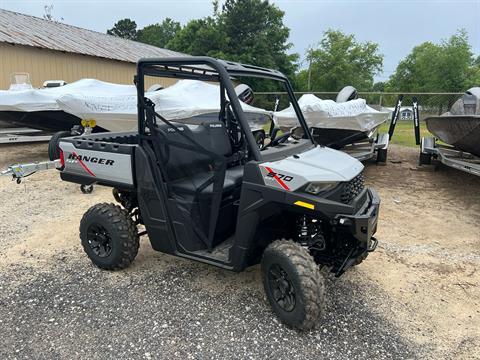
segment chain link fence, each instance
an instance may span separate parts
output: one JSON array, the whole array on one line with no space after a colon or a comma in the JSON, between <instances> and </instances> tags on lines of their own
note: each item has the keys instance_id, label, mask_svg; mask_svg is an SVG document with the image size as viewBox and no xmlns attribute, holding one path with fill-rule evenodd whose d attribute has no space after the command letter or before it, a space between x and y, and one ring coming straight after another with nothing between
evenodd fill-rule
<instances>
[{"instance_id":1,"label":"chain link fence","mask_svg":"<svg viewBox=\"0 0 480 360\"><path fill-rule=\"evenodd\" d=\"M404 93L382 92L359 92L359 97L366 99L368 105L378 110L393 110L396 104L399 95L403 95L402 110L407 110L404 115L400 120L409 120L414 118L409 116L408 109L412 109L413 99L416 98L418 102L420 116L420 120L432 115L439 115L450 110L451 107L464 93ZM276 98L280 97L280 104L279 108L282 109L288 106L286 93L278 92L255 92L255 106L273 110ZM335 100L338 92L295 92L298 100L302 95L311 93L323 100L330 99Z\"/></svg>"},{"instance_id":2,"label":"chain link fence","mask_svg":"<svg viewBox=\"0 0 480 360\"><path fill-rule=\"evenodd\" d=\"M413 147L417 146L414 133L413 114L413 99L416 98L418 103L420 126L420 136L431 136L427 129L424 119L430 116L442 114L450 109L457 99L462 97L464 93L401 93L379 92L360 92L358 97L366 99L368 105L377 110L382 111L393 112L399 96L403 95L402 105L400 111L399 116L394 135L391 140L392 143ZM287 93L283 92L255 92L255 97L254 106L274 111L277 98L278 100L277 106L279 110L285 109L289 104ZM324 100L328 99L335 100L338 92L314 92L312 93L316 96ZM389 121L381 126L380 132L387 132L391 121ZM303 95L311 92L296 92L295 94L298 99Z\"/></svg>"}]
</instances>

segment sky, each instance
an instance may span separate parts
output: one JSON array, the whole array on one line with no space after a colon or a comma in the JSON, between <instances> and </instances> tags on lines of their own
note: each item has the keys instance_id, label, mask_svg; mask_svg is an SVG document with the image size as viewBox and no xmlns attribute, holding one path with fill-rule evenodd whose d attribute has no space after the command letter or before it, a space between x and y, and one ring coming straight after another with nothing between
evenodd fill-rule
<instances>
[{"instance_id":1,"label":"sky","mask_svg":"<svg viewBox=\"0 0 480 360\"><path fill-rule=\"evenodd\" d=\"M398 63L411 52L413 47L427 41L438 43L454 34L458 29L463 28L468 32L474 55L480 55L480 0L402 0L280 0L274 1L273 2L285 12L284 23L291 29L289 41L293 44L292 51L300 54L303 60L308 47L317 45L326 29L338 29L349 34L354 34L359 41L370 41L378 43L380 51L384 56L384 71L376 76L376 81L384 81L393 73ZM43 16L45 5L53 4L53 16L57 19L63 18L64 23L102 32L112 27L115 22L123 18L129 18L135 21L140 28L146 25L159 22L168 17L185 24L191 19L212 15L213 9L211 0L142 0L138 1L114 0L0 0L0 8L37 16Z\"/></svg>"}]
</instances>

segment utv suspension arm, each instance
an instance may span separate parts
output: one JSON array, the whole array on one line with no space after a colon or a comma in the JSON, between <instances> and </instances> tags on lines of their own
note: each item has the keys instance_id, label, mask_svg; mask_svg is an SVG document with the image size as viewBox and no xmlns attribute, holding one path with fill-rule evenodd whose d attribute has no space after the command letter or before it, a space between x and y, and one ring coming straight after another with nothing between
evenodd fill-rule
<instances>
[{"instance_id":1,"label":"utv suspension arm","mask_svg":"<svg viewBox=\"0 0 480 360\"><path fill-rule=\"evenodd\" d=\"M26 177L35 173L35 172L59 168L61 167L61 163L59 159L58 160L50 161L38 162L34 163L18 164L12 165L5 169L0 172L0 175L12 176L12 178L17 180L17 183L20 183L22 178Z\"/></svg>"}]
</instances>

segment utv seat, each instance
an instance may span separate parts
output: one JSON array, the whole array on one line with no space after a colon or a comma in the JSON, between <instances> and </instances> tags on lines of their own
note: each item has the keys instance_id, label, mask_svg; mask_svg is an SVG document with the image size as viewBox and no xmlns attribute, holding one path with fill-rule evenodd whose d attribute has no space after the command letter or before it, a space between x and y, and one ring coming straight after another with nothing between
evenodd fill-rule
<instances>
[{"instance_id":1,"label":"utv seat","mask_svg":"<svg viewBox=\"0 0 480 360\"><path fill-rule=\"evenodd\" d=\"M181 180L173 181L172 186L173 190L180 193L195 194L200 187L211 178L212 174L206 173L194 177ZM223 194L226 195L231 193L237 188L241 185L243 178L243 166L240 166L232 168L226 170L225 177L223 185ZM200 196L211 196L213 193L213 182L199 192Z\"/></svg>"},{"instance_id":2,"label":"utv seat","mask_svg":"<svg viewBox=\"0 0 480 360\"><path fill-rule=\"evenodd\" d=\"M212 168L213 157L198 151L194 151L177 146L170 146L166 163L167 174L174 192L193 195L198 192L199 196L211 196L213 193L213 183L208 184L203 190L199 190L214 174ZM204 148L211 152L229 159L232 155L232 149L225 125L221 122L209 121L196 126L189 126L181 124L175 124L179 130L177 131L165 124L157 126L168 137L166 138L179 144L184 144L188 146L196 146L178 132L179 131L191 138ZM242 184L243 177L243 166L239 166L228 168L228 162L222 192L225 196L231 193Z\"/></svg>"}]
</instances>

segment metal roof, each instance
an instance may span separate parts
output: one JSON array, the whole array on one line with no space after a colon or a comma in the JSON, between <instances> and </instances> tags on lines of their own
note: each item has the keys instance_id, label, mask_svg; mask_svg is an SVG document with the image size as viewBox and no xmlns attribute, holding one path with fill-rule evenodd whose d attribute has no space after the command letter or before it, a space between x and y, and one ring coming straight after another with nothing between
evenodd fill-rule
<instances>
[{"instance_id":1,"label":"metal roof","mask_svg":"<svg viewBox=\"0 0 480 360\"><path fill-rule=\"evenodd\" d=\"M29 46L85 55L134 63L142 57L161 57L184 56L184 54L169 50L97 32L58 22L0 9L0 42Z\"/></svg>"}]
</instances>

